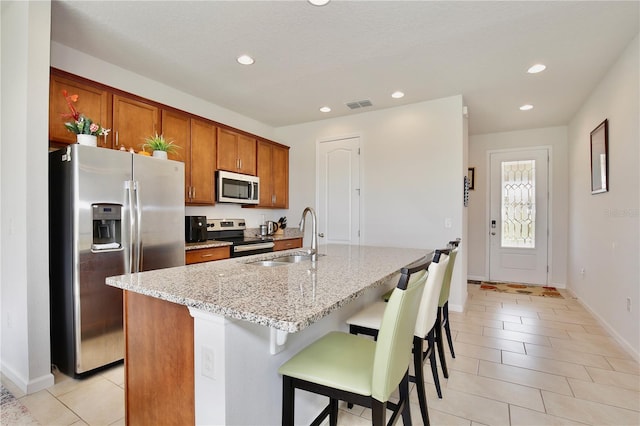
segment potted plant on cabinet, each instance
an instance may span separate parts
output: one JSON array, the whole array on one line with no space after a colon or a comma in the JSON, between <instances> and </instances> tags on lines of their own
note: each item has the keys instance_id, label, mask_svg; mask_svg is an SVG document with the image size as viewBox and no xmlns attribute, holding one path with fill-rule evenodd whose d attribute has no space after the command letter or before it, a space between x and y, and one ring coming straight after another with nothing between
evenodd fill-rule
<instances>
[{"instance_id":1,"label":"potted plant on cabinet","mask_svg":"<svg viewBox=\"0 0 640 426\"><path fill-rule=\"evenodd\" d=\"M70 113L66 114L63 114L63 117L72 119L72 121L66 122L64 124L68 131L75 133L77 136L77 142L82 145L97 146L97 136L104 136L106 137L110 130L104 128L79 112L76 109L73 104L78 101L78 95L68 95L67 91L63 89L62 93L67 103Z\"/></svg>"},{"instance_id":2,"label":"potted plant on cabinet","mask_svg":"<svg viewBox=\"0 0 640 426\"><path fill-rule=\"evenodd\" d=\"M162 134L158 135L156 132L155 136L150 136L145 139L145 144L141 145L144 151L148 147L152 152L153 157L167 159L167 153L175 153L179 147L178 145L174 145L172 141L167 141Z\"/></svg>"}]
</instances>

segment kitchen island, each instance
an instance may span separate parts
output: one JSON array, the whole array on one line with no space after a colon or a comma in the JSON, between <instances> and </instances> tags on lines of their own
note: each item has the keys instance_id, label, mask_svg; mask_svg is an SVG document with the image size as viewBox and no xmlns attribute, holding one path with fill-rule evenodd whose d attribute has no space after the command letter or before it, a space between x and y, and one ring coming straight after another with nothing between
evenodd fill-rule
<instances>
[{"instance_id":1,"label":"kitchen island","mask_svg":"<svg viewBox=\"0 0 640 426\"><path fill-rule=\"evenodd\" d=\"M337 245L327 245L320 248L321 255L314 265L309 260L276 266L265 266L254 262L305 251L298 249L107 278L107 284L123 289L125 294L125 330L127 347L125 356L126 416L128 425L156 423L254 425L280 424L281 406L281 381L277 368L302 348L331 330L345 329L344 320L393 286L400 268L428 254L431 250ZM299 392L296 404L296 422L309 423L326 403L322 398Z\"/></svg>"}]
</instances>

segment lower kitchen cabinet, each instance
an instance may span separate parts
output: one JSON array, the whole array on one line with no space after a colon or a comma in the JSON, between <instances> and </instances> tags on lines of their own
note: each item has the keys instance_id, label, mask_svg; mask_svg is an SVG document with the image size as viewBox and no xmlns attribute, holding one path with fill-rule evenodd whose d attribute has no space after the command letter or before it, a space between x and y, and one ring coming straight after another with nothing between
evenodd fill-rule
<instances>
[{"instance_id":1,"label":"lower kitchen cabinet","mask_svg":"<svg viewBox=\"0 0 640 426\"><path fill-rule=\"evenodd\" d=\"M221 247L217 247L200 249L190 250L186 251L185 262L187 265L192 264L218 260L226 259L230 257L230 246L225 246Z\"/></svg>"},{"instance_id":2,"label":"lower kitchen cabinet","mask_svg":"<svg viewBox=\"0 0 640 426\"><path fill-rule=\"evenodd\" d=\"M287 249L302 248L303 239L301 238L291 238L293 239L278 240L274 242L274 251L289 250Z\"/></svg>"}]
</instances>

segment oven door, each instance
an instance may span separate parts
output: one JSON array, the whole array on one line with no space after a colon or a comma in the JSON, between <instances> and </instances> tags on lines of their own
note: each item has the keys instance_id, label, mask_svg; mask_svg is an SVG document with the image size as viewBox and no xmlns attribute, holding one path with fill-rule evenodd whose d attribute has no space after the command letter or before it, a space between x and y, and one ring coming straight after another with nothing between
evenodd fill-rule
<instances>
[{"instance_id":1,"label":"oven door","mask_svg":"<svg viewBox=\"0 0 640 426\"><path fill-rule=\"evenodd\" d=\"M223 171L217 171L217 201L223 203L258 204L259 200L259 177Z\"/></svg>"},{"instance_id":2,"label":"oven door","mask_svg":"<svg viewBox=\"0 0 640 426\"><path fill-rule=\"evenodd\" d=\"M261 243L256 243L236 245L232 245L231 256L232 258L272 252L275 245L273 242L259 242Z\"/></svg>"}]
</instances>

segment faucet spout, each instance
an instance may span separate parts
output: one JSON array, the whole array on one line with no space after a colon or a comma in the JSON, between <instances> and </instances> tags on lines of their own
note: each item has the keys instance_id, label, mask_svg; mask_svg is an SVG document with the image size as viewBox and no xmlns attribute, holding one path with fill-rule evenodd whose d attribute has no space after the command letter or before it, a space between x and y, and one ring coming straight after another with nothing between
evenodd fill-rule
<instances>
[{"instance_id":1,"label":"faucet spout","mask_svg":"<svg viewBox=\"0 0 640 426\"><path fill-rule=\"evenodd\" d=\"M312 231L311 252L310 251L312 263L317 261L318 246L317 248L318 241L317 243L317 217L314 209L310 207L306 207L303 211L299 227L300 231L305 231L305 225L307 212L311 214L312 222Z\"/></svg>"}]
</instances>

